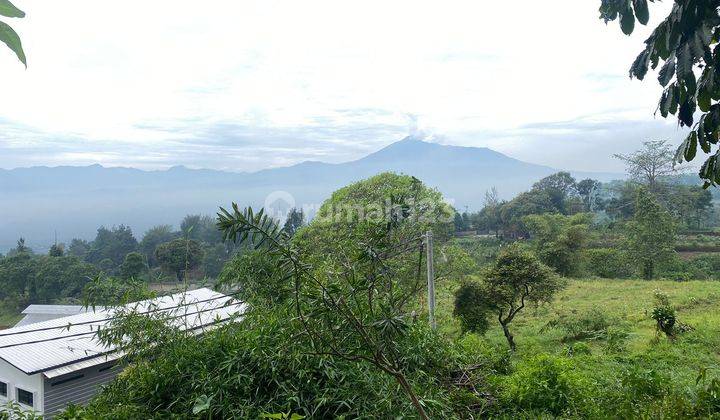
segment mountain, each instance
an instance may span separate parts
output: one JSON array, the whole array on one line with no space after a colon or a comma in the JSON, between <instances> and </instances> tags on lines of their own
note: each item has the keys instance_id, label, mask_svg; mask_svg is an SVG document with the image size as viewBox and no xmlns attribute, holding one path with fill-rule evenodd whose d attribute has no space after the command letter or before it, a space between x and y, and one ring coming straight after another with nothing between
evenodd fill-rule
<instances>
[{"instance_id":1,"label":"mountain","mask_svg":"<svg viewBox=\"0 0 720 420\"><path fill-rule=\"evenodd\" d=\"M191 213L215 214L219 206L227 206L234 201L242 205L262 206L279 198L305 208L312 213L335 189L386 170L413 175L441 191L448 200L459 209L479 209L486 190L495 186L503 198L509 198L527 189L538 179L558 171L550 167L523 162L486 148L450 146L406 138L358 160L342 163L305 162L289 167L268 169L252 173L236 173L176 166L164 171L147 171L131 168L92 166L31 167L0 171L0 250L10 249L21 235L29 245L39 250L48 248L57 233L58 240L68 242L74 237L92 239L98 226L130 225L138 238L148 228L157 224L178 224L184 215ZM620 174L598 173L572 173L578 178L590 177L604 181L620 178Z\"/></svg>"}]
</instances>

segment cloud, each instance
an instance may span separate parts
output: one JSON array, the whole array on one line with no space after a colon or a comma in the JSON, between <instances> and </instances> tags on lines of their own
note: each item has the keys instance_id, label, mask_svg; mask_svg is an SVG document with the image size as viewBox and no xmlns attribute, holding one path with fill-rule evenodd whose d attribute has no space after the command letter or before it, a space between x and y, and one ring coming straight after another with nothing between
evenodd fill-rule
<instances>
[{"instance_id":1,"label":"cloud","mask_svg":"<svg viewBox=\"0 0 720 420\"><path fill-rule=\"evenodd\" d=\"M551 6L535 1L481 3L471 0L447 3L418 0L339 2L330 0L242 2L219 0L200 8L186 0L127 1L113 6L90 0L74 0L67 2L18 3L29 15L16 23L28 52L29 68L25 71L7 51L0 49L0 65L7 83L0 106L0 135L1 167L93 163L158 168L179 164L237 170L253 170L311 159L334 162L358 158L408 134L408 115L415 115L422 131L439 135L437 140L472 145L490 145L513 156L560 167L571 165L615 169L613 159L595 154L590 160L577 145L593 140L604 154L609 145L622 148L649 136L674 136L675 128L652 119L660 89L650 76L645 83L627 79L627 70L652 27L672 4L654 4L652 23L626 38L615 25L604 25L597 17L597 3L559 0ZM617 119L599 121L612 113Z\"/></svg>"}]
</instances>

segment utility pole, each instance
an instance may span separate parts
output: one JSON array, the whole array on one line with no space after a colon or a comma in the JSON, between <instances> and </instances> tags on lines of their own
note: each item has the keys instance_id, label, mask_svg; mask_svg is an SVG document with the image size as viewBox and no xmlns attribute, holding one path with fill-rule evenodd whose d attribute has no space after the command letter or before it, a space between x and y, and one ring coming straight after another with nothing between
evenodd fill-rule
<instances>
[{"instance_id":1,"label":"utility pole","mask_svg":"<svg viewBox=\"0 0 720 420\"><path fill-rule=\"evenodd\" d=\"M434 279L435 275L434 270L434 265L433 236L432 231L427 231L426 236L427 266L428 297L429 322L432 328L436 329L435 314L435 288Z\"/></svg>"}]
</instances>

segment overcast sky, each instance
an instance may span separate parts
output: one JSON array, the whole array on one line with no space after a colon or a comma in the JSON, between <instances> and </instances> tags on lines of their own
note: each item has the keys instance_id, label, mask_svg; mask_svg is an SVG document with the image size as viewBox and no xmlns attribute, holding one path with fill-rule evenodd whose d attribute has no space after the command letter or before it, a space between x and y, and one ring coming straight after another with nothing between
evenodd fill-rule
<instances>
[{"instance_id":1,"label":"overcast sky","mask_svg":"<svg viewBox=\"0 0 720 420\"><path fill-rule=\"evenodd\" d=\"M10 21L22 36L28 58L27 71L7 49L0 49L1 88L0 113L0 167L100 164L160 169L177 164L239 171L286 165L305 160L339 162L359 158L405 136L415 128L440 143L489 147L520 159L564 169L619 171L623 167L610 155L635 150L643 140L666 138L677 144L683 133L673 121L653 116L660 90L653 73L643 82L628 79L628 68L650 31L643 27L630 37L623 36L616 22L606 25L598 19L599 0L509 1L330 0L242 1L127 0L120 2L89 0L16 0L16 4L27 12L27 19ZM652 4L652 27L672 4Z\"/></svg>"}]
</instances>

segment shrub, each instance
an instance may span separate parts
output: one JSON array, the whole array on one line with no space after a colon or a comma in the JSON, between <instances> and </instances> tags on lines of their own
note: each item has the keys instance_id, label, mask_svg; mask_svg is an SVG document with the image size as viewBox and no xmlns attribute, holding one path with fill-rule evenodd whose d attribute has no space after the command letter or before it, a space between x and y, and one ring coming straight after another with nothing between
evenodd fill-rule
<instances>
[{"instance_id":1,"label":"shrub","mask_svg":"<svg viewBox=\"0 0 720 420\"><path fill-rule=\"evenodd\" d=\"M587 385L576 372L574 364L571 359L546 355L539 355L518 364L514 373L505 380L503 394L504 402L517 408L531 411L538 410L551 413L558 416L571 408L574 396L586 394Z\"/></svg>"},{"instance_id":2,"label":"shrub","mask_svg":"<svg viewBox=\"0 0 720 420\"><path fill-rule=\"evenodd\" d=\"M596 249L588 249L584 251L583 257L585 264L585 271L589 274L603 278L626 278L631 276L635 273L627 254L623 251L610 248L598 248Z\"/></svg>"},{"instance_id":3,"label":"shrub","mask_svg":"<svg viewBox=\"0 0 720 420\"><path fill-rule=\"evenodd\" d=\"M671 339L675 338L679 334L692 330L693 328L686 324L681 323L677 320L676 313L674 306L670 303L669 296L660 290L655 290L654 294L656 302L655 306L651 312L651 317L656 323L657 332L661 332Z\"/></svg>"},{"instance_id":4,"label":"shrub","mask_svg":"<svg viewBox=\"0 0 720 420\"><path fill-rule=\"evenodd\" d=\"M490 325L489 311L487 307L478 303L483 301L483 288L477 281L465 281L455 293L455 303L453 315L459 319L463 332L474 332L479 334L483 334L489 329Z\"/></svg>"},{"instance_id":5,"label":"shrub","mask_svg":"<svg viewBox=\"0 0 720 420\"><path fill-rule=\"evenodd\" d=\"M584 342L578 342L572 344L568 346L567 350L568 356L585 355L591 355L592 353L590 346Z\"/></svg>"},{"instance_id":6,"label":"shrub","mask_svg":"<svg viewBox=\"0 0 720 420\"><path fill-rule=\"evenodd\" d=\"M613 326L610 326L606 332L606 344L605 351L608 353L623 353L627 350L626 343L627 339L629 336L628 332L621 328Z\"/></svg>"},{"instance_id":7,"label":"shrub","mask_svg":"<svg viewBox=\"0 0 720 420\"><path fill-rule=\"evenodd\" d=\"M573 312L569 314L561 314L546 324L541 331L551 328L555 328L564 331L563 341L590 339L602 339L606 337L608 328L612 322L603 310L593 306L590 310L580 313Z\"/></svg>"}]
</instances>

